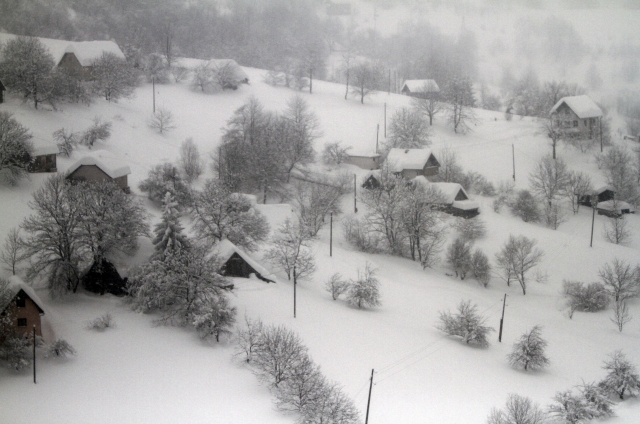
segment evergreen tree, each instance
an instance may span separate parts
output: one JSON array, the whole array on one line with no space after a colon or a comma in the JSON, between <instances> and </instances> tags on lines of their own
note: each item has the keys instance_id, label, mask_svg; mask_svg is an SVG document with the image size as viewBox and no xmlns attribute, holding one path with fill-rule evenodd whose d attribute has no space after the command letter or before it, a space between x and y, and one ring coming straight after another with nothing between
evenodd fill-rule
<instances>
[{"instance_id":1,"label":"evergreen tree","mask_svg":"<svg viewBox=\"0 0 640 424\"><path fill-rule=\"evenodd\" d=\"M163 212L161 222L156 225L154 229L155 236L153 242L155 249L154 257L157 256L163 257L169 251L188 248L189 244L188 238L183 233L183 228L179 220L180 214L177 209L177 203L171 193L166 192L163 202Z\"/></svg>"}]
</instances>

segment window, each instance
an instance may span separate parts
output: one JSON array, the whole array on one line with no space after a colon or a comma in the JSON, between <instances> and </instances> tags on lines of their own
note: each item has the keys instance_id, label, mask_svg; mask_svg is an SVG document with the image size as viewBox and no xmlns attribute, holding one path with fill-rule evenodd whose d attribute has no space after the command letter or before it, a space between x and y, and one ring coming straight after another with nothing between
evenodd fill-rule
<instances>
[{"instance_id":1,"label":"window","mask_svg":"<svg viewBox=\"0 0 640 424\"><path fill-rule=\"evenodd\" d=\"M26 307L26 298L23 296L21 296L16 298L16 306L22 308Z\"/></svg>"},{"instance_id":2,"label":"window","mask_svg":"<svg viewBox=\"0 0 640 424\"><path fill-rule=\"evenodd\" d=\"M18 318L18 327L27 327L27 318Z\"/></svg>"},{"instance_id":3,"label":"window","mask_svg":"<svg viewBox=\"0 0 640 424\"><path fill-rule=\"evenodd\" d=\"M578 127L578 120L574 120L573 122L573 126L576 127Z\"/></svg>"}]
</instances>

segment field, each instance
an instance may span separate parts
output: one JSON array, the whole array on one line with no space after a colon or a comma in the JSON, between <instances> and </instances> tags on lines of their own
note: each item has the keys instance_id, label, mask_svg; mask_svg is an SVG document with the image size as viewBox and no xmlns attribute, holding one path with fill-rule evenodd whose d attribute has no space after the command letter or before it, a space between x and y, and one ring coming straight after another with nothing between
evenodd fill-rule
<instances>
[{"instance_id":1,"label":"field","mask_svg":"<svg viewBox=\"0 0 640 424\"><path fill-rule=\"evenodd\" d=\"M491 209L492 199L477 197L488 232L477 244L492 258L510 234L534 237L545 254L539 269L541 283L531 282L525 297L518 286L508 287L496 277L486 289L472 280L454 279L443 263L427 271L408 259L359 253L344 241L339 222L334 223L333 257L329 257L329 229L324 228L314 246L318 270L311 280L299 283L297 318L292 315L293 285L280 273L275 284L237 278L232 299L241 322L244 314L297 330L327 377L340 383L365 415L370 369L375 369L370 418L371 423L483 423L493 406L502 406L509 393L519 393L547 406L556 392L603 377L602 363L610 352L621 348L635 364L640 364L640 304L636 299L629 304L634 319L620 333L610 321L611 310L590 314L578 312L569 320L561 289L563 279L596 281L599 267L617 257L636 264L640 257L640 215L628 216L634 240L626 247L606 243L601 233L606 218L596 215L594 243L590 249L591 211L583 208L555 231L540 224L526 224L505 210L498 214ZM46 306L45 319L49 337L63 337L77 349L78 355L64 361L38 360L38 384L34 385L29 374L0 370L0 421L68 423L155 422L277 423L294 422L295 418L277 411L267 388L260 385L248 369L232 361L232 345L228 340L203 344L190 329L152 326L153 316L134 313L121 299L84 293L55 300L38 291ZM207 160L219 143L221 131L232 112L253 94L270 110L281 111L295 91L267 86L262 80L263 71L247 68L252 83L237 90L210 95L190 91L186 83L156 86L156 104L172 111L178 128L164 136L156 133L146 125L152 109L152 86L141 86L133 99L111 104L99 99L91 106L63 104L57 111L35 110L15 97L0 106L29 128L37 142L51 142L51 133L62 127L76 131L85 129L97 115L113 122L112 138L96 147L118 154L133 169L128 181L133 194L146 204L153 226L160 212L136 187L154 164L178 159L180 142L191 136ZM512 178L512 145L515 152L516 188L526 188L533 165L551 149L532 118L505 120L501 113L477 110L477 123L467 135L455 135L440 116L434 124L431 148L436 152L447 146L455 151L464 169L478 171L495 184ZM301 93L318 116L324 135L314 148L320 153L325 142L339 141L358 150L374 150L378 124L384 140L384 104L389 118L397 108L408 105L407 97L380 92L361 104L356 99L344 100L344 85L315 81L313 94ZM502 344L493 333L489 349L470 348L436 330L439 311L453 309L463 299L472 299L497 331L505 292L507 300ZM333 301L322 286L334 271L352 279L368 261L379 271L383 306L368 310L354 309L341 300ZM505 358L515 340L534 325L542 325L552 365L541 372L523 372L510 368ZM35 174L15 187L0 185L0 239L30 213L28 204L32 193L47 176ZM597 185L604 182L591 153L584 154L561 146L559 154L571 168L589 172ZM635 423L640 412L640 404L634 399L618 404L612 423ZM117 258L116 263L122 272L147 259L152 249L150 240L144 239L135 258ZM101 334L86 329L86 322L106 312L112 314L118 326ZM259 206L275 228L288 206ZM87 150L83 146L69 158L58 158L58 172L63 172ZM344 197L344 217L353 214L351 196ZM196 184L213 175L210 168ZM362 169L344 167L362 177Z\"/></svg>"}]
</instances>

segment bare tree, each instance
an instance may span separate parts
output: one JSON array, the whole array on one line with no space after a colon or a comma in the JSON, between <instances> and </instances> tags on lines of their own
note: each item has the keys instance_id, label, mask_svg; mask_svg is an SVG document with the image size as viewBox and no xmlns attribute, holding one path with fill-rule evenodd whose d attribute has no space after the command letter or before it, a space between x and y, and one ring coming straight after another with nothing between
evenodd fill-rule
<instances>
[{"instance_id":1,"label":"bare tree","mask_svg":"<svg viewBox=\"0 0 640 424\"><path fill-rule=\"evenodd\" d=\"M640 378L634 364L629 361L621 350L618 350L609 355L610 360L605 361L603 368L610 372L598 385L608 392L612 392L618 395L622 401L626 392L633 397L640 392Z\"/></svg>"},{"instance_id":2,"label":"bare tree","mask_svg":"<svg viewBox=\"0 0 640 424\"><path fill-rule=\"evenodd\" d=\"M471 249L471 244L467 241L461 238L456 238L453 243L448 247L446 258L447 262L455 273L456 277L460 277L463 281L471 267L472 256Z\"/></svg>"},{"instance_id":3,"label":"bare tree","mask_svg":"<svg viewBox=\"0 0 640 424\"><path fill-rule=\"evenodd\" d=\"M187 138L182 144L180 150L180 164L187 177L186 179L189 183L197 179L202 173L204 169L203 162L200 157L200 154L196 145L192 138Z\"/></svg>"},{"instance_id":4,"label":"bare tree","mask_svg":"<svg viewBox=\"0 0 640 424\"><path fill-rule=\"evenodd\" d=\"M289 99L287 103L287 107L282 116L288 130L284 133L288 136L286 141L282 143L282 158L285 162L287 178L288 183L292 171L297 166L313 162L315 152L313 149L313 142L317 139L322 136L322 133L318 119L315 113L310 108L305 99L298 95Z\"/></svg>"},{"instance_id":5,"label":"bare tree","mask_svg":"<svg viewBox=\"0 0 640 424\"><path fill-rule=\"evenodd\" d=\"M389 135L385 144L385 149L398 148L410 149L423 147L431 144L430 137L430 129L419 111L405 107L396 110L389 125Z\"/></svg>"},{"instance_id":6,"label":"bare tree","mask_svg":"<svg viewBox=\"0 0 640 424\"><path fill-rule=\"evenodd\" d=\"M307 355L307 348L303 345L302 341L297 334L283 326L263 326L261 333L261 341L252 362L255 367L254 371L260 381L264 382L274 387L278 387L284 382L291 378L298 367Z\"/></svg>"},{"instance_id":7,"label":"bare tree","mask_svg":"<svg viewBox=\"0 0 640 424\"><path fill-rule=\"evenodd\" d=\"M556 157L556 149L559 142L563 139L564 131L556 126L553 125L553 118L542 120L542 124L540 126L540 133L544 134L549 138L552 149L552 157L555 161Z\"/></svg>"},{"instance_id":8,"label":"bare tree","mask_svg":"<svg viewBox=\"0 0 640 424\"><path fill-rule=\"evenodd\" d=\"M352 94L359 96L362 104L364 103L364 98L376 92L376 87L381 77L380 71L376 65L367 63L361 63L351 68L350 74L353 76L351 88Z\"/></svg>"},{"instance_id":9,"label":"bare tree","mask_svg":"<svg viewBox=\"0 0 640 424\"><path fill-rule=\"evenodd\" d=\"M619 216L617 215L609 218L604 227L604 236L607 241L615 244L619 244L623 245L628 243L631 238L631 233L627 225L627 221L624 216ZM616 203L614 200L614 205Z\"/></svg>"},{"instance_id":10,"label":"bare tree","mask_svg":"<svg viewBox=\"0 0 640 424\"><path fill-rule=\"evenodd\" d=\"M463 171L461 166L459 164L457 155L454 150L447 146L438 152L438 162L440 163L440 167L438 171L438 175L442 180L444 182L459 182L462 178Z\"/></svg>"},{"instance_id":11,"label":"bare tree","mask_svg":"<svg viewBox=\"0 0 640 424\"><path fill-rule=\"evenodd\" d=\"M79 134L71 132L72 131L67 132L64 127L52 133L53 140L57 142L57 146L60 151L60 154L70 157L72 153L75 148L79 143Z\"/></svg>"},{"instance_id":12,"label":"bare tree","mask_svg":"<svg viewBox=\"0 0 640 424\"><path fill-rule=\"evenodd\" d=\"M636 205L640 200L640 190L638 190L638 185L637 174L634 170L633 163L633 158L628 149L615 145L607 150L605 154L597 157L598 164L606 178L607 184L611 185L616 193L616 198Z\"/></svg>"},{"instance_id":13,"label":"bare tree","mask_svg":"<svg viewBox=\"0 0 640 424\"><path fill-rule=\"evenodd\" d=\"M590 176L585 173L578 171L569 171L567 183L565 192L566 196L570 198L574 215L579 211L579 199L586 195L592 193L593 187Z\"/></svg>"},{"instance_id":14,"label":"bare tree","mask_svg":"<svg viewBox=\"0 0 640 424\"><path fill-rule=\"evenodd\" d=\"M209 93L213 91L217 88L214 82L214 71L210 68L208 63L202 63L193 68L192 73L193 73L190 86L194 90L198 90L204 93Z\"/></svg>"},{"instance_id":15,"label":"bare tree","mask_svg":"<svg viewBox=\"0 0 640 424\"><path fill-rule=\"evenodd\" d=\"M471 80L466 77L453 77L449 82L443 91L443 99L447 104L447 112L449 123L453 128L455 133L466 133L469 129L469 124L474 123L476 119L472 108L475 102Z\"/></svg>"},{"instance_id":16,"label":"bare tree","mask_svg":"<svg viewBox=\"0 0 640 424\"><path fill-rule=\"evenodd\" d=\"M339 165L345 161L348 157L348 152L352 147L342 147L340 142L334 142L332 143L326 143L323 151L322 158L324 163L330 165Z\"/></svg>"},{"instance_id":17,"label":"bare tree","mask_svg":"<svg viewBox=\"0 0 640 424\"><path fill-rule=\"evenodd\" d=\"M567 220L566 214L564 210L557 200L553 200L551 204L546 204L545 206L544 213L547 226L555 230L563 223Z\"/></svg>"},{"instance_id":18,"label":"bare tree","mask_svg":"<svg viewBox=\"0 0 640 424\"><path fill-rule=\"evenodd\" d=\"M524 189L519 191L515 199L510 206L511 212L515 215L521 217L524 222L538 222L541 218L537 199L528 190Z\"/></svg>"},{"instance_id":19,"label":"bare tree","mask_svg":"<svg viewBox=\"0 0 640 424\"><path fill-rule=\"evenodd\" d=\"M17 265L23 258L22 251L23 253L23 241L20 235L20 228L14 228L9 231L5 240L2 252L0 252L0 261L6 266L2 267L7 271L12 273L12 275L16 275L17 271Z\"/></svg>"},{"instance_id":20,"label":"bare tree","mask_svg":"<svg viewBox=\"0 0 640 424\"><path fill-rule=\"evenodd\" d=\"M109 52L104 52L93 64L91 73L92 81L92 88L94 93L104 96L105 100L110 101L116 101L121 98L130 98L134 93L138 80L136 72L126 60L118 57L113 53Z\"/></svg>"},{"instance_id":21,"label":"bare tree","mask_svg":"<svg viewBox=\"0 0 640 424\"><path fill-rule=\"evenodd\" d=\"M304 224L309 231L311 236L315 237L318 233L325 225L328 219L330 212L337 216L341 211L340 200L342 196L346 191L350 178L345 173L334 178L328 177L322 177L312 182L301 182L296 185L296 192L293 197L298 213L299 220Z\"/></svg>"},{"instance_id":22,"label":"bare tree","mask_svg":"<svg viewBox=\"0 0 640 424\"><path fill-rule=\"evenodd\" d=\"M276 397L276 406L281 410L295 412L304 412L317 402L322 393L323 386L326 384L323 376L319 368L307 354L303 354L288 378L281 383L274 392Z\"/></svg>"},{"instance_id":23,"label":"bare tree","mask_svg":"<svg viewBox=\"0 0 640 424\"><path fill-rule=\"evenodd\" d=\"M284 270L290 281L294 271L296 279L302 279L310 277L316 270L314 258L310 249L311 245L311 236L306 226L299 222L294 223L288 217L278 230L277 234L273 236L272 243L273 247L266 252L264 258L276 266Z\"/></svg>"},{"instance_id":24,"label":"bare tree","mask_svg":"<svg viewBox=\"0 0 640 424\"><path fill-rule=\"evenodd\" d=\"M525 371L530 369L534 370L542 368L549 364L549 360L544 353L547 343L541 336L541 327L535 325L530 331L526 332L521 336L520 340L514 344L512 351L508 356L509 363L514 367L523 367Z\"/></svg>"},{"instance_id":25,"label":"bare tree","mask_svg":"<svg viewBox=\"0 0 640 424\"><path fill-rule=\"evenodd\" d=\"M428 95L424 97L415 97L411 99L412 105L415 109L428 116L429 118L429 126L431 126L436 115L444 110L444 105L440 101L440 93L428 93ZM426 93L426 86L425 91Z\"/></svg>"},{"instance_id":26,"label":"bare tree","mask_svg":"<svg viewBox=\"0 0 640 424\"><path fill-rule=\"evenodd\" d=\"M523 397L516 394L509 394L509 396L504 410L493 409L487 421L487 424L543 424L547 422L547 415L539 405L533 403L531 399L527 397Z\"/></svg>"},{"instance_id":27,"label":"bare tree","mask_svg":"<svg viewBox=\"0 0 640 424\"><path fill-rule=\"evenodd\" d=\"M235 349L234 354L235 357L243 357L244 362L250 363L260 348L262 341L263 322L260 319L254 320L245 315L245 328L237 329L233 340Z\"/></svg>"},{"instance_id":28,"label":"bare tree","mask_svg":"<svg viewBox=\"0 0 640 424\"><path fill-rule=\"evenodd\" d=\"M380 283L376 275L376 270L368 261L364 268L358 270L358 276L357 280L352 280L348 287L347 300L350 304L359 308L368 308L381 305L379 287Z\"/></svg>"},{"instance_id":29,"label":"bare tree","mask_svg":"<svg viewBox=\"0 0 640 424\"><path fill-rule=\"evenodd\" d=\"M626 301L622 300L614 303L613 310L613 317L609 319L616 325L620 332L622 332L623 328L626 323L630 322L632 318L628 310Z\"/></svg>"},{"instance_id":30,"label":"bare tree","mask_svg":"<svg viewBox=\"0 0 640 424\"><path fill-rule=\"evenodd\" d=\"M152 129L156 130L161 134L168 132L176 128L174 121L172 112L164 107L160 107L152 116L148 122L148 124Z\"/></svg>"},{"instance_id":31,"label":"bare tree","mask_svg":"<svg viewBox=\"0 0 640 424\"><path fill-rule=\"evenodd\" d=\"M502 272L503 277L509 286L511 279L517 280L520 284L523 291L523 295L526 295L526 275L529 270L537 265L541 260L543 255L542 251L535 247L538 241L522 236L517 236L510 235L509 239L505 244L500 252L496 254L496 260L497 266Z\"/></svg>"},{"instance_id":32,"label":"bare tree","mask_svg":"<svg viewBox=\"0 0 640 424\"><path fill-rule=\"evenodd\" d=\"M638 267L634 268L623 260L619 260L615 258L611 265L605 264L599 271L599 276L610 295L616 302L618 302L639 296L639 288L640 279L638 275L640 271Z\"/></svg>"},{"instance_id":33,"label":"bare tree","mask_svg":"<svg viewBox=\"0 0 640 424\"><path fill-rule=\"evenodd\" d=\"M108 121L102 123L102 118L99 116L95 116L90 127L79 135L78 142L90 148L98 141L105 141L110 137L111 133L112 123Z\"/></svg>"},{"instance_id":34,"label":"bare tree","mask_svg":"<svg viewBox=\"0 0 640 424\"><path fill-rule=\"evenodd\" d=\"M536 167L529 177L529 181L533 192L547 201L548 205L551 205L553 201L565 193L568 185L570 177L565 162L561 159L555 159L550 156L544 156L538 163Z\"/></svg>"},{"instance_id":35,"label":"bare tree","mask_svg":"<svg viewBox=\"0 0 640 424\"><path fill-rule=\"evenodd\" d=\"M345 293L349 289L349 285L350 285L348 281L343 279L340 273L334 273L330 278L325 285L326 290L332 295L332 300L337 300L341 294Z\"/></svg>"}]
</instances>

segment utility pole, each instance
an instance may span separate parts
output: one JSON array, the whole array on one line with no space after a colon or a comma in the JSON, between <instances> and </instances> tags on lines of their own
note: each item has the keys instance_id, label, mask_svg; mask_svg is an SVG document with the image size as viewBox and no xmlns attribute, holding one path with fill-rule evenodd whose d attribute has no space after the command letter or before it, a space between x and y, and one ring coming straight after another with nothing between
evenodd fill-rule
<instances>
[{"instance_id":1,"label":"utility pole","mask_svg":"<svg viewBox=\"0 0 640 424\"><path fill-rule=\"evenodd\" d=\"M378 152L379 136L379 124L377 124L376 135L376 153Z\"/></svg>"},{"instance_id":2,"label":"utility pole","mask_svg":"<svg viewBox=\"0 0 640 424\"><path fill-rule=\"evenodd\" d=\"M293 314L294 318L296 318L296 289L297 283L296 268L294 264L293 270L294 288L294 295Z\"/></svg>"},{"instance_id":3,"label":"utility pole","mask_svg":"<svg viewBox=\"0 0 640 424\"><path fill-rule=\"evenodd\" d=\"M366 413L365 424L368 424L368 420L369 414L370 405L372 389L373 381L374 369L372 369L370 380L370 384L368 397L367 408Z\"/></svg>"},{"instance_id":4,"label":"utility pole","mask_svg":"<svg viewBox=\"0 0 640 424\"><path fill-rule=\"evenodd\" d=\"M384 106L384 136L386 140L387 134L387 105L385 101Z\"/></svg>"},{"instance_id":5,"label":"utility pole","mask_svg":"<svg viewBox=\"0 0 640 424\"><path fill-rule=\"evenodd\" d=\"M503 302L503 306L502 315L500 320L499 335L499 342L501 342L503 327L504 315L505 311L506 301L507 294L505 292Z\"/></svg>"},{"instance_id":6,"label":"utility pole","mask_svg":"<svg viewBox=\"0 0 640 424\"><path fill-rule=\"evenodd\" d=\"M310 94L312 94L313 74L313 68L311 68L309 69L310 79L310 86L309 84L310 89L309 90Z\"/></svg>"},{"instance_id":7,"label":"utility pole","mask_svg":"<svg viewBox=\"0 0 640 424\"><path fill-rule=\"evenodd\" d=\"M330 212L330 257L332 257L332 226L333 228L332 221L333 221L332 216L332 212Z\"/></svg>"},{"instance_id":8,"label":"utility pole","mask_svg":"<svg viewBox=\"0 0 640 424\"><path fill-rule=\"evenodd\" d=\"M156 110L155 103L155 76L153 76L152 79L153 97L153 112L155 115Z\"/></svg>"},{"instance_id":9,"label":"utility pole","mask_svg":"<svg viewBox=\"0 0 640 424\"><path fill-rule=\"evenodd\" d=\"M356 174L354 174L354 213L356 213L358 212L357 205L356 188Z\"/></svg>"},{"instance_id":10,"label":"utility pole","mask_svg":"<svg viewBox=\"0 0 640 424\"><path fill-rule=\"evenodd\" d=\"M600 142L601 154L603 151L603 136L602 121L602 117L599 117L600 127Z\"/></svg>"},{"instance_id":11,"label":"utility pole","mask_svg":"<svg viewBox=\"0 0 640 424\"><path fill-rule=\"evenodd\" d=\"M592 247L593 241L594 224L595 220L595 212L597 208L597 202L596 204L592 204L592 225L591 230L590 247Z\"/></svg>"},{"instance_id":12,"label":"utility pole","mask_svg":"<svg viewBox=\"0 0 640 424\"><path fill-rule=\"evenodd\" d=\"M388 95L390 95L391 85L391 70L389 67L388 76Z\"/></svg>"},{"instance_id":13,"label":"utility pole","mask_svg":"<svg viewBox=\"0 0 640 424\"><path fill-rule=\"evenodd\" d=\"M33 328L33 379L35 385L36 383L36 327L34 323Z\"/></svg>"},{"instance_id":14,"label":"utility pole","mask_svg":"<svg viewBox=\"0 0 640 424\"><path fill-rule=\"evenodd\" d=\"M515 172L515 151L514 144L512 144L512 153L513 171L513 177L514 183L516 179Z\"/></svg>"}]
</instances>

